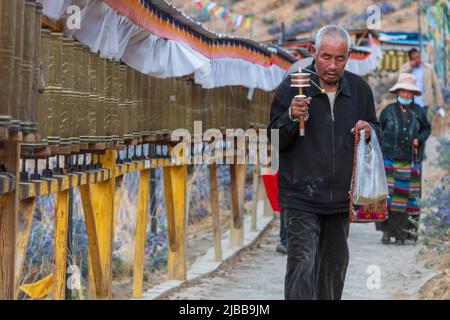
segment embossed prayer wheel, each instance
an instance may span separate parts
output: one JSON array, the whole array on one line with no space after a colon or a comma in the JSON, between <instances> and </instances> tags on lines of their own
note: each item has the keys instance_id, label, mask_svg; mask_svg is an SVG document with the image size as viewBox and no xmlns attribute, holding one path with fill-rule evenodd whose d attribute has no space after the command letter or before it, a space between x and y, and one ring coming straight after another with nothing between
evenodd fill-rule
<instances>
[{"instance_id":1,"label":"embossed prayer wheel","mask_svg":"<svg viewBox=\"0 0 450 320\"><path fill-rule=\"evenodd\" d=\"M142 91L142 73L141 73L136 70L134 70L135 74L135 98L134 96L136 112L135 113L135 125L136 125L134 133L133 133L135 137L141 137L143 133L144 129L143 105L142 96L143 92Z\"/></svg>"},{"instance_id":2,"label":"embossed prayer wheel","mask_svg":"<svg viewBox=\"0 0 450 320\"><path fill-rule=\"evenodd\" d=\"M121 141L124 140L124 137L127 132L127 94L127 67L124 63L119 66L118 94L119 100L118 107L118 114L120 121L119 134Z\"/></svg>"},{"instance_id":3,"label":"embossed prayer wheel","mask_svg":"<svg viewBox=\"0 0 450 320\"><path fill-rule=\"evenodd\" d=\"M143 120L143 130L142 134L145 136L149 135L151 130L150 126L151 110L151 77L146 75L143 75L142 82L142 86Z\"/></svg>"},{"instance_id":4,"label":"embossed prayer wheel","mask_svg":"<svg viewBox=\"0 0 450 320\"><path fill-rule=\"evenodd\" d=\"M14 31L15 35L14 50L14 66L13 89L13 96L11 102L11 114L12 118L10 124L10 131L16 132L21 130L20 121L20 111L23 105L22 100L23 100L22 95L23 82L22 67L23 52L24 40L24 28L25 6L25 0L19 0L15 2L15 22L16 26Z\"/></svg>"},{"instance_id":5,"label":"embossed prayer wheel","mask_svg":"<svg viewBox=\"0 0 450 320\"><path fill-rule=\"evenodd\" d=\"M86 114L82 115L82 110L81 87L81 83L87 80L82 78L82 70L84 62L82 57L83 45L78 42L74 42L73 51L73 85L72 96L73 106L71 109L71 144L80 144L81 128L80 129L81 123L80 118L84 118L84 122L86 122Z\"/></svg>"},{"instance_id":6,"label":"embossed prayer wheel","mask_svg":"<svg viewBox=\"0 0 450 320\"><path fill-rule=\"evenodd\" d=\"M72 39L64 37L62 40L62 83L61 104L59 108L58 120L59 124L59 131L61 139L61 145L70 145L72 142L72 137L71 132L76 128L72 128L73 124L72 120L75 101L74 84L74 42Z\"/></svg>"},{"instance_id":7,"label":"embossed prayer wheel","mask_svg":"<svg viewBox=\"0 0 450 320\"><path fill-rule=\"evenodd\" d=\"M113 91L112 108L111 113L112 111L112 138L114 142L118 143L123 142L119 135L120 127L119 109L120 97L119 85L120 69L120 61L113 61Z\"/></svg>"},{"instance_id":8,"label":"embossed prayer wheel","mask_svg":"<svg viewBox=\"0 0 450 320\"><path fill-rule=\"evenodd\" d=\"M40 54L38 60L39 67L38 78L37 112L37 116L38 130L41 136L41 143L48 143L47 137L48 135L48 118L49 96L49 92L46 87L49 81L50 48L50 44L51 32L49 29L43 29L41 32L40 50Z\"/></svg>"},{"instance_id":9,"label":"embossed prayer wheel","mask_svg":"<svg viewBox=\"0 0 450 320\"><path fill-rule=\"evenodd\" d=\"M191 79L187 80L187 78L184 82L183 91L183 100L181 106L184 110L184 122L182 126L182 128L184 128L191 132L193 132L192 110L192 92L193 82Z\"/></svg>"},{"instance_id":10,"label":"embossed prayer wheel","mask_svg":"<svg viewBox=\"0 0 450 320\"><path fill-rule=\"evenodd\" d=\"M151 80L151 90L150 113L151 118L150 121L150 132L154 133L154 132L158 131L161 127L162 115L161 113L162 109L162 88L164 83L163 79L152 77Z\"/></svg>"},{"instance_id":11,"label":"embossed prayer wheel","mask_svg":"<svg viewBox=\"0 0 450 320\"><path fill-rule=\"evenodd\" d=\"M59 115L61 111L62 91L62 72L63 68L62 63L62 39L63 35L60 33L51 33L49 40L47 74L48 81L45 90L48 94L48 127L47 138L48 144L60 144L61 138L59 128Z\"/></svg>"},{"instance_id":12,"label":"embossed prayer wheel","mask_svg":"<svg viewBox=\"0 0 450 320\"><path fill-rule=\"evenodd\" d=\"M132 116L132 111L133 107L132 98L133 94L132 93L133 87L132 89L134 79L134 75L130 67L126 67L126 70L122 70L122 72L126 72L126 75L121 76L126 77L126 81L124 89L124 107L126 111L124 119L123 118L124 124L124 140L128 140L133 139Z\"/></svg>"},{"instance_id":13,"label":"embossed prayer wheel","mask_svg":"<svg viewBox=\"0 0 450 320\"><path fill-rule=\"evenodd\" d=\"M113 133L113 115L112 113L114 100L113 99L113 91L114 69L114 60L106 60L105 71L105 97L103 109L104 115L104 123L105 141L110 143L114 142L112 137Z\"/></svg>"},{"instance_id":14,"label":"embossed prayer wheel","mask_svg":"<svg viewBox=\"0 0 450 320\"><path fill-rule=\"evenodd\" d=\"M33 105L32 106L33 94L33 82L34 78L33 74L35 55L35 48L36 8L36 4L35 0L26 0L25 5L25 14L23 30L23 45L22 68L22 94L21 107L19 112L19 116L21 129L24 133L28 133L32 132L33 125L31 120Z\"/></svg>"},{"instance_id":15,"label":"embossed prayer wheel","mask_svg":"<svg viewBox=\"0 0 450 320\"><path fill-rule=\"evenodd\" d=\"M98 58L98 63L97 61L98 69L97 75L98 79L99 97L99 102L97 116L97 135L100 139L100 141L104 142L108 142L106 138L105 129L105 125L106 121L104 117L105 116L106 98L106 85L105 81L106 77L106 60L104 59Z\"/></svg>"},{"instance_id":16,"label":"embossed prayer wheel","mask_svg":"<svg viewBox=\"0 0 450 320\"><path fill-rule=\"evenodd\" d=\"M2 0L0 3L0 95L3 99L0 105L0 127L9 127L12 119L12 105L15 98L13 94L14 72L14 64L16 24L16 0Z\"/></svg>"},{"instance_id":17,"label":"embossed prayer wheel","mask_svg":"<svg viewBox=\"0 0 450 320\"><path fill-rule=\"evenodd\" d=\"M90 65L89 67L90 52L89 48L83 45L81 56L81 62L82 60L80 73L81 77L80 91L81 97L80 102L80 117L78 121L80 134L80 143L87 143L91 142L90 136L89 125L89 113L90 109L89 105L90 99Z\"/></svg>"},{"instance_id":18,"label":"embossed prayer wheel","mask_svg":"<svg viewBox=\"0 0 450 320\"><path fill-rule=\"evenodd\" d=\"M99 70L99 66L98 62L99 58L97 54L89 52L89 101L88 124L88 131L89 141L93 143L96 142L100 142L101 138L97 134L97 120L99 109L99 78L98 74Z\"/></svg>"},{"instance_id":19,"label":"embossed prayer wheel","mask_svg":"<svg viewBox=\"0 0 450 320\"><path fill-rule=\"evenodd\" d=\"M35 30L34 32L35 36L35 49L33 63L33 81L32 86L31 109L31 113L30 117L31 123L31 131L36 132L38 128L37 123L37 104L39 92L41 92L44 90L43 77L44 77L42 65L41 44L41 19L43 7L40 3L36 3Z\"/></svg>"}]
</instances>

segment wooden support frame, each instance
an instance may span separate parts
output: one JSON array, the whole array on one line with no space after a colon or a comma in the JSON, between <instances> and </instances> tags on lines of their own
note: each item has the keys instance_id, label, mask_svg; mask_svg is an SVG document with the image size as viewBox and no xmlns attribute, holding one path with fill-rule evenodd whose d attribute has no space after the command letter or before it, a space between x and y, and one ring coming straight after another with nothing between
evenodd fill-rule
<instances>
[{"instance_id":1,"label":"wooden support frame","mask_svg":"<svg viewBox=\"0 0 450 320\"><path fill-rule=\"evenodd\" d=\"M101 268L103 275L103 281L105 288L105 299L112 299L112 253L114 218L114 203L116 183L115 184L116 158L117 150L111 149L107 149L104 155L99 156L103 167L110 170L110 180L90 185L90 192L93 212L94 212L95 227L98 241L98 246L100 254ZM90 268L89 285L89 289L92 293L92 288L95 288L95 279L92 268ZM90 257L91 263L88 265L92 266L92 257Z\"/></svg>"},{"instance_id":2,"label":"wooden support frame","mask_svg":"<svg viewBox=\"0 0 450 320\"><path fill-rule=\"evenodd\" d=\"M222 238L220 222L219 209L219 199L217 183L217 167L216 163L212 163L209 167L210 179L210 188L211 204L212 220L213 228L214 250L214 257L215 261L222 261L223 258L222 253L222 243L221 238Z\"/></svg>"},{"instance_id":3,"label":"wooden support frame","mask_svg":"<svg viewBox=\"0 0 450 320\"><path fill-rule=\"evenodd\" d=\"M95 286L95 297L99 299L104 299L107 295L104 279L101 261L101 256L99 248L99 243L97 235L97 229L95 219L94 211L92 205L90 194L90 185L85 185L80 187L80 192L82 203L85 220L88 241L89 255L89 263L90 261L89 269L92 274L92 280Z\"/></svg>"},{"instance_id":4,"label":"wooden support frame","mask_svg":"<svg viewBox=\"0 0 450 320\"><path fill-rule=\"evenodd\" d=\"M143 279L144 261L146 238L148 203L150 180L150 169L146 169L140 172L139 180L138 193L137 216L135 243L135 254L133 278L133 298L139 298L142 296L143 284Z\"/></svg>"},{"instance_id":5,"label":"wooden support frame","mask_svg":"<svg viewBox=\"0 0 450 320\"><path fill-rule=\"evenodd\" d=\"M5 166L6 170L14 176L13 181L14 185L11 191L0 196L0 300L11 300L15 298L15 278L16 272L15 268L16 246L17 222L19 203L18 185L19 179L20 140L21 138L20 134L10 134L9 139L3 142L3 148L0 148L0 162Z\"/></svg>"},{"instance_id":6,"label":"wooden support frame","mask_svg":"<svg viewBox=\"0 0 450 320\"><path fill-rule=\"evenodd\" d=\"M260 169L258 164L254 164L253 167L253 191L252 205L251 220L251 226L250 230L252 231L256 231L257 227L257 214L259 198L260 182Z\"/></svg>"},{"instance_id":7,"label":"wooden support frame","mask_svg":"<svg viewBox=\"0 0 450 320\"><path fill-rule=\"evenodd\" d=\"M15 299L17 299L20 291L20 283L22 272L27 250L34 210L35 208L35 197L20 201L19 208L18 220L16 244L16 259L15 292Z\"/></svg>"},{"instance_id":8,"label":"wooden support frame","mask_svg":"<svg viewBox=\"0 0 450 320\"><path fill-rule=\"evenodd\" d=\"M244 237L243 228L244 203L245 197L245 164L237 164L235 156L235 163L230 165L231 194L232 208L232 217L230 227L230 246L235 246L242 247L244 243L243 241Z\"/></svg>"},{"instance_id":9,"label":"wooden support frame","mask_svg":"<svg viewBox=\"0 0 450 320\"><path fill-rule=\"evenodd\" d=\"M54 232L53 255L53 283L52 296L54 300L65 300L66 276L66 265L67 249L68 227L68 217L69 195L69 190L64 190L64 191L57 193L55 199L55 211Z\"/></svg>"},{"instance_id":10,"label":"wooden support frame","mask_svg":"<svg viewBox=\"0 0 450 320\"><path fill-rule=\"evenodd\" d=\"M168 278L174 280L185 280L187 263L186 254L186 203L185 199L186 193L186 183L187 169L185 165L182 166L163 167L166 212L169 238L168 269Z\"/></svg>"}]
</instances>

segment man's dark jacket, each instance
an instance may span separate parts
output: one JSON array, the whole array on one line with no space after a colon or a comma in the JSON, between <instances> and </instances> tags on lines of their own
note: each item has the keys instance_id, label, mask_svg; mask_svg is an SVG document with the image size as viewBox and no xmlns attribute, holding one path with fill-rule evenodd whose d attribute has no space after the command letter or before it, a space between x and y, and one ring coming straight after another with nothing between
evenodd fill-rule
<instances>
[{"instance_id":1,"label":"man's dark jacket","mask_svg":"<svg viewBox=\"0 0 450 320\"><path fill-rule=\"evenodd\" d=\"M328 97L314 86L304 88L303 94L312 97L309 109L309 118L305 124L305 136L299 137L299 123L291 120L288 113L291 101L298 92L298 88L290 88L290 77L286 78L277 89L271 108L269 134L271 129L279 129L279 153L280 159L278 184L279 188L279 203L281 207L295 208L307 212L319 214L330 214L346 212L349 207L349 192L351 183L354 149L354 135L350 132L358 120L367 121L375 130L381 145L381 130L376 115L373 96L370 86L360 77L350 72L345 71L339 82L334 105L333 118ZM312 74L311 78L315 83L319 84L317 76ZM307 69L315 70L314 62Z\"/></svg>"}]
</instances>

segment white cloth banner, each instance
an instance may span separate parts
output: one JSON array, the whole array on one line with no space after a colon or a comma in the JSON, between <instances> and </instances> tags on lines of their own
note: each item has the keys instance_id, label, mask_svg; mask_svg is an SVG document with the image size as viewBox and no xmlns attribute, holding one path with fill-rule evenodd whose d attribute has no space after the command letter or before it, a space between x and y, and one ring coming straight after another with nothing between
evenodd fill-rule
<instances>
[{"instance_id":1,"label":"white cloth banner","mask_svg":"<svg viewBox=\"0 0 450 320\"><path fill-rule=\"evenodd\" d=\"M119 14L101 0L44 0L44 13L53 19L57 20L68 17L66 11L69 5L75 4L81 8L81 24L80 29L70 30L65 26L64 34L69 37L73 37L87 46L94 52L98 52L102 58L121 60L129 66L145 74L159 78L178 77L193 74L196 82L206 88L213 88L223 86L240 85L250 88L257 88L267 91L273 91L281 82L285 71L276 65L265 67L240 59L230 58L210 59L183 43L177 41L164 39L136 25L126 17Z\"/></svg>"}]
</instances>

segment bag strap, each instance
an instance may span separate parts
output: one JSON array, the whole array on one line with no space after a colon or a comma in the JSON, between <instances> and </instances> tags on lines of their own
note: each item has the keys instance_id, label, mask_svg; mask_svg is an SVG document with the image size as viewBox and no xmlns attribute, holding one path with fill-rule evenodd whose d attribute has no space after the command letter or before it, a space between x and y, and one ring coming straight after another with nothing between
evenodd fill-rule
<instances>
[{"instance_id":1,"label":"bag strap","mask_svg":"<svg viewBox=\"0 0 450 320\"><path fill-rule=\"evenodd\" d=\"M350 222L354 221L353 208L353 196L355 187L356 173L356 168L357 152L357 148L358 142L357 144L358 139L360 136L359 130L355 129L354 150L353 162L352 173L351 184L349 208L349 218Z\"/></svg>"}]
</instances>

